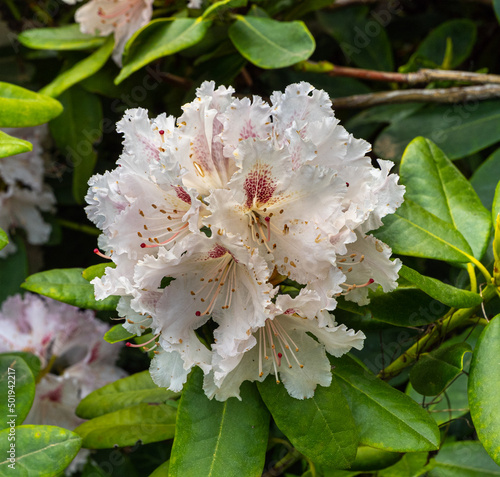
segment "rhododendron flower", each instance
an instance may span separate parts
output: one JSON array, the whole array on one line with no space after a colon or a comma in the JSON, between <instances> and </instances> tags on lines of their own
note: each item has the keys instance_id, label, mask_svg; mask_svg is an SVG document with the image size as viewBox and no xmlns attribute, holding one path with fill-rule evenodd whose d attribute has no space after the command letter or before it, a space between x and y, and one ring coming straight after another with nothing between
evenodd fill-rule
<instances>
[{"instance_id":1,"label":"rhododendron flower","mask_svg":"<svg viewBox=\"0 0 500 477\"><path fill-rule=\"evenodd\" d=\"M136 334L150 326L154 336L151 376L158 385L179 391L193 366L199 366L205 372L205 390L208 396L223 400L238 395L243 380L263 380L269 373L284 383L290 395L302 399L312 396L317 385L327 386L332 380L327 353L337 356L362 346L364 335L337 324L329 311L334 311L338 295L363 305L369 301L368 291L381 285L384 291L395 289L400 260L390 260L390 248L367 233L381 225L381 218L392 212L402 203L404 190L388 161L379 161L375 168L367 155L371 145L348 134L335 117L327 94L306 83L291 85L282 93L273 93L270 105L258 97L238 99L233 97L234 90L205 82L198 90L194 101L185 105L177 122L164 116L149 121L143 109L129 110L117 128L124 134L124 152L118 162L120 168L90 179L87 213L103 232L98 245L117 266L93 281L97 299L114 294L121 296L119 314L126 319L125 327ZM288 278L301 290L295 299L280 294L276 285Z\"/></svg>"},{"instance_id":2,"label":"rhododendron flower","mask_svg":"<svg viewBox=\"0 0 500 477\"><path fill-rule=\"evenodd\" d=\"M52 192L44 182L44 166L42 156L43 151L40 143L46 132L46 127L24 128L6 129L5 132L11 135L31 142L33 146L32 151L0 159L0 226L7 234L17 228L25 230L28 242L34 245L42 244L48 241L52 227L44 221L41 212L49 212L54 210L55 198ZM10 240L6 247L0 250L0 258L15 252L17 248L14 241Z\"/></svg>"},{"instance_id":3,"label":"rhododendron flower","mask_svg":"<svg viewBox=\"0 0 500 477\"><path fill-rule=\"evenodd\" d=\"M270 374L274 375L278 384L281 380L291 396L300 399L312 397L317 385L329 386L332 380L330 364L325 351L338 358L352 348L362 349L365 336L362 332L350 330L344 325L337 325L330 314L324 310L310 320L302 313L302 307L307 308L308 302L315 301L319 298L315 293L302 293L295 300L287 295L281 295L277 298L275 311L262 327L253 330L253 335L244 343L240 344L241 352L235 356L224 358L219 351L219 343L214 343L213 368L205 378L204 388L207 395L222 401L233 396L240 398L239 389L243 380L262 381ZM313 334L318 341L307 334Z\"/></svg>"},{"instance_id":4,"label":"rhododendron flower","mask_svg":"<svg viewBox=\"0 0 500 477\"><path fill-rule=\"evenodd\" d=\"M125 372L114 365L120 348L106 343L101 337L110 328L94 317L93 311L83 311L75 307L33 294L26 294L24 298L19 295L12 296L4 302L0 311L0 352L25 351L32 353L40 359L43 376L37 384L35 398L31 409L24 423L33 424L55 425L72 430L84 421L74 413L81 399L93 391L111 382L126 376ZM68 472L83 464L87 457L88 451L82 450L74 460Z\"/></svg>"},{"instance_id":5,"label":"rhododendron flower","mask_svg":"<svg viewBox=\"0 0 500 477\"><path fill-rule=\"evenodd\" d=\"M75 16L75 21L80 24L80 30L84 33L93 35L106 36L113 33L115 40L115 46L113 56L114 61L121 67L121 59L124 49L126 43L134 33L151 20L153 0L91 0L77 10ZM75 4L77 0L62 0L68 4Z\"/></svg>"}]
</instances>

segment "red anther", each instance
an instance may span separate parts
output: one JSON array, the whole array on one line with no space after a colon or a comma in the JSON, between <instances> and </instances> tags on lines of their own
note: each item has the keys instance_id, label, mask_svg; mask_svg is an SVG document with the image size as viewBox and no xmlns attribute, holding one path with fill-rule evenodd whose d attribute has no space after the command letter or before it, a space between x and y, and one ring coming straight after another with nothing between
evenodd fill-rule
<instances>
[{"instance_id":1,"label":"red anther","mask_svg":"<svg viewBox=\"0 0 500 477\"><path fill-rule=\"evenodd\" d=\"M346 186L349 187L349 183L347 182L346 181Z\"/></svg>"}]
</instances>

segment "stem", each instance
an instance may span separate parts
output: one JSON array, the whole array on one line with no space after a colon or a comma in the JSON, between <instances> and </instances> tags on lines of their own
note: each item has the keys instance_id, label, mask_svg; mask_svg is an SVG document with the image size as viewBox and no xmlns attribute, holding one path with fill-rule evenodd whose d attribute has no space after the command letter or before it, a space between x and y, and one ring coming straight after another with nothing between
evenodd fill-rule
<instances>
[{"instance_id":1,"label":"stem","mask_svg":"<svg viewBox=\"0 0 500 477\"><path fill-rule=\"evenodd\" d=\"M487 85L475 86L432 89L412 89L391 91L349 96L347 97L337 98L333 101L335 109L348 108L363 108L383 104L389 104L413 102L452 103L483 100L500 97L500 85L494 84L485 84Z\"/></svg>"},{"instance_id":2,"label":"stem","mask_svg":"<svg viewBox=\"0 0 500 477\"><path fill-rule=\"evenodd\" d=\"M466 308L457 310L450 316L444 319L428 334L419 339L417 342L379 373L379 377L385 380L390 379L398 375L404 369L410 366L413 362L417 360L420 354L428 349L446 334L467 323L470 317L474 315L480 308L480 305L472 308ZM484 289L483 298L484 302L488 302L497 294L494 286L490 285Z\"/></svg>"},{"instance_id":3,"label":"stem","mask_svg":"<svg viewBox=\"0 0 500 477\"><path fill-rule=\"evenodd\" d=\"M295 448L291 448L289 452L279 461L274 465L269 470L262 474L262 477L273 477L281 474L289 467L299 460L303 456Z\"/></svg>"},{"instance_id":4,"label":"stem","mask_svg":"<svg viewBox=\"0 0 500 477\"><path fill-rule=\"evenodd\" d=\"M412 73L406 73L388 72L335 65L327 61L314 62L310 61L304 61L296 64L294 68L304 71L319 73L325 73L331 76L349 77L364 80L401 83L413 85L416 84L424 84L436 81L454 81L477 84L500 84L500 75L492 74L487 74L455 70L445 70L424 68Z\"/></svg>"},{"instance_id":5,"label":"stem","mask_svg":"<svg viewBox=\"0 0 500 477\"><path fill-rule=\"evenodd\" d=\"M477 293L477 281L475 273L473 264L471 263L467 263L467 270L469 275L471 291L474 293Z\"/></svg>"},{"instance_id":6,"label":"stem","mask_svg":"<svg viewBox=\"0 0 500 477\"><path fill-rule=\"evenodd\" d=\"M75 230L80 231L89 235L95 236L99 236L101 232L97 229L91 226L86 225L63 219L56 219L56 222L63 227Z\"/></svg>"}]
</instances>

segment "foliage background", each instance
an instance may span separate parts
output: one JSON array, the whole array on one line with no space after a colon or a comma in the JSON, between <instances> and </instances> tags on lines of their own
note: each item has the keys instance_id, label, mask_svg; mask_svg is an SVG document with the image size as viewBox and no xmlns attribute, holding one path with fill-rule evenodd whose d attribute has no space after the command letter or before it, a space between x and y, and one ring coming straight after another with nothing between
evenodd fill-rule
<instances>
[{"instance_id":1,"label":"foliage background","mask_svg":"<svg viewBox=\"0 0 500 477\"><path fill-rule=\"evenodd\" d=\"M293 82L307 81L330 94L338 117L350 132L373 143L373 156L400 162L407 145L401 177L416 208L398 213L404 219L415 213L418 227L404 228L397 217L378 233L412 270L401 273L400 288L388 295L375 295L367 308L340 302L336 319L367 334L365 348L351 357L333 361L335 380L329 392L319 389L314 399L340 443L326 445L325 429L306 413L310 403L295 401L269 385L248 386L243 403L210 403L199 390L199 375L194 373L181 399L153 386L147 377L148 357L136 349L125 349L120 363L134 378L81 404L78 413L90 421L77 430L85 447L97 449L81 475L166 475L167 460L171 458L170 475L270 475L339 476L363 475L394 476L500 475L500 437L498 359L500 318L488 322L500 312L496 283L475 272L482 266L492 274L495 260L492 227L499 209L500 149L500 77L430 76L413 85L408 75L423 69L499 74L500 27L495 12L500 12L498 1L416 2L412 1L244 0L205 1L201 10L187 9L184 1L155 1L154 19L128 42L122 70L110 58L113 40L82 35L72 25L75 8L54 0L4 2L0 7L5 26L1 57L0 80L56 98L65 109L51 119L32 113L33 125L49 120L48 179L58 198L58 215L46 217L54 225L50 242L44 247L28 246L21 231L14 236L19 252L0 261L0 301L24 288L98 311L104 321L114 316L114 303L103 305L94 301L86 278L102 269L93 269L82 279L81 271L102 261L92 253L98 233L87 220L82 205L90 174L112 169L122 147L114 126L128 107L145 107L152 117L164 112L178 117L181 105L193 99L195 89L204 79L234 86L239 95L259 94L263 98ZM447 202L455 239L432 241L418 233L422 227L443 239L440 205ZM233 417L226 433L220 434L221 455L202 443L215 431L225 415ZM243 416L263 427L260 445L239 425ZM1 87L2 127L15 126L6 108L6 86ZM335 452L354 443L358 456L342 463ZM68 454L76 436L61 439L60 455ZM27 427L19 430L26 443L34 440ZM42 464L27 460L28 473ZM47 475L54 475L53 463L45 462ZM48 270L76 269L64 275ZM213 454L211 464L197 459ZM486 220L482 205L494 214ZM70 291L61 290L61 284L72 284ZM460 213L471 220L455 221ZM56 438L46 433L47 444Z\"/></svg>"}]
</instances>

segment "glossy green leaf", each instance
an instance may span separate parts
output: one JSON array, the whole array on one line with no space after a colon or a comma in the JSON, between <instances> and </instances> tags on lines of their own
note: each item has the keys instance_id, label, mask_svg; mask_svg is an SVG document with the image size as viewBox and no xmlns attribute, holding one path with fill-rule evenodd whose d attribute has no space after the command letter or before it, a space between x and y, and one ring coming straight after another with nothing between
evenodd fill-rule
<instances>
[{"instance_id":1,"label":"glossy green leaf","mask_svg":"<svg viewBox=\"0 0 500 477\"><path fill-rule=\"evenodd\" d=\"M35 395L35 379L29 366L21 357L8 354L0 354L0 396L4 396L0 404L0 414L1 418L0 427L2 429L10 427L9 422L12 419L15 425L21 425L30 411Z\"/></svg>"},{"instance_id":2,"label":"glossy green leaf","mask_svg":"<svg viewBox=\"0 0 500 477\"><path fill-rule=\"evenodd\" d=\"M247 0L221 0L217 1L208 7L203 13L202 17L204 20L217 18L219 16L229 9L243 7L247 5Z\"/></svg>"},{"instance_id":3,"label":"glossy green leaf","mask_svg":"<svg viewBox=\"0 0 500 477\"><path fill-rule=\"evenodd\" d=\"M357 450L356 458L351 467L352 470L362 471L366 472L380 470L395 464L397 462L402 458L402 454L374 448L367 446L360 446Z\"/></svg>"},{"instance_id":4,"label":"glossy green leaf","mask_svg":"<svg viewBox=\"0 0 500 477\"><path fill-rule=\"evenodd\" d=\"M340 469L345 469L350 467L355 458L358 444L358 435L355 423L345 398L336 379L332 376L332 384L328 387L317 386L313 398L299 400L291 397L282 384L277 385L274 377L270 376L262 383L258 384L259 390L277 425L297 450L319 465Z\"/></svg>"},{"instance_id":5,"label":"glossy green leaf","mask_svg":"<svg viewBox=\"0 0 500 477\"><path fill-rule=\"evenodd\" d=\"M161 18L151 22L136 32L127 43L123 57L123 68L114 83L118 84L133 73L154 60L178 52L198 43L204 36L212 22L203 19L181 18L175 19L169 18L165 19Z\"/></svg>"},{"instance_id":6,"label":"glossy green leaf","mask_svg":"<svg viewBox=\"0 0 500 477\"><path fill-rule=\"evenodd\" d=\"M89 282L95 278L100 278L104 275L106 268L114 268L117 266L112 262L106 262L94 265L93 265L83 270L82 274L83 278Z\"/></svg>"},{"instance_id":7,"label":"glossy green leaf","mask_svg":"<svg viewBox=\"0 0 500 477\"><path fill-rule=\"evenodd\" d=\"M4 355L15 356L19 357L27 364L36 380L41 370L41 362L39 358L33 354L29 352L23 351L10 351L2 354Z\"/></svg>"},{"instance_id":8,"label":"glossy green leaf","mask_svg":"<svg viewBox=\"0 0 500 477\"><path fill-rule=\"evenodd\" d=\"M83 447L94 449L110 448L115 447L133 446L139 440L144 444L170 439L174 436L175 427L176 411L174 407L164 404L152 404L142 403L137 405L118 410L87 421L83 423L74 430L83 440Z\"/></svg>"},{"instance_id":9,"label":"glossy green leaf","mask_svg":"<svg viewBox=\"0 0 500 477\"><path fill-rule=\"evenodd\" d=\"M473 21L466 19L454 19L441 24L426 37L419 46L413 57L423 57L428 60L432 61L435 65L440 66L444 64L447 45L447 41L451 41L452 45L452 51L451 60L445 66L449 69L455 68L466 60L471 53L476 39L476 27Z\"/></svg>"},{"instance_id":10,"label":"glossy green leaf","mask_svg":"<svg viewBox=\"0 0 500 477\"><path fill-rule=\"evenodd\" d=\"M18 249L15 252L0 260L0 304L9 296L21 291L20 286L23 282L28 274L28 261L26 249L24 242L17 236L12 240Z\"/></svg>"},{"instance_id":11,"label":"glossy green leaf","mask_svg":"<svg viewBox=\"0 0 500 477\"><path fill-rule=\"evenodd\" d=\"M357 66L362 68L386 71L393 71L394 65L391 47L387 34L382 24L369 15L370 11L369 7L357 5L332 11L320 11L317 16L321 25L330 36L334 37L349 62L353 62ZM383 15L390 15L389 11L384 11Z\"/></svg>"},{"instance_id":12,"label":"glossy green leaf","mask_svg":"<svg viewBox=\"0 0 500 477\"><path fill-rule=\"evenodd\" d=\"M481 201L487 209L491 210L496 187L499 182L500 160L500 149L498 149L490 155L485 162L482 163L480 167L476 169L470 180L471 185L473 186Z\"/></svg>"},{"instance_id":13,"label":"glossy green leaf","mask_svg":"<svg viewBox=\"0 0 500 477\"><path fill-rule=\"evenodd\" d=\"M464 368L464 355L472 350L471 346L466 343L459 343L449 346L440 348L429 353L423 354L410 371L410 381L414 389L419 393L426 396L435 396L441 393L447 386L447 385L461 374Z\"/></svg>"},{"instance_id":14,"label":"glossy green leaf","mask_svg":"<svg viewBox=\"0 0 500 477\"><path fill-rule=\"evenodd\" d=\"M476 259L481 259L487 247L489 240L491 225L490 212L485 209L470 183L437 146L427 139L420 137L413 140L406 149L402 158L400 169L401 180L406 186L405 200L410 199L431 213L453 226L462 234L469 244Z\"/></svg>"},{"instance_id":15,"label":"glossy green leaf","mask_svg":"<svg viewBox=\"0 0 500 477\"><path fill-rule=\"evenodd\" d=\"M469 291L460 289L444 283L439 280L425 276L410 268L403 265L398 274L433 298L450 307L461 308L470 308L478 305L483 301L480 295Z\"/></svg>"},{"instance_id":16,"label":"glossy green leaf","mask_svg":"<svg viewBox=\"0 0 500 477\"><path fill-rule=\"evenodd\" d=\"M9 452L12 441L8 441L9 429L0 430L0 475L8 476L13 475L25 477L35 476L40 477L53 477L63 471L71 462L81 447L81 438L76 434L66 429L53 426L29 425L24 425L15 428L15 468L9 467Z\"/></svg>"},{"instance_id":17,"label":"glossy green leaf","mask_svg":"<svg viewBox=\"0 0 500 477\"><path fill-rule=\"evenodd\" d=\"M385 293L380 290L372 294L370 303L368 307L372 315L375 320L399 326L403 326L412 327L425 325L433 322L442 317L447 309L444 305L438 304L434 304L435 300L420 290L412 287L399 288L389 293Z\"/></svg>"},{"instance_id":18,"label":"glossy green leaf","mask_svg":"<svg viewBox=\"0 0 500 477\"><path fill-rule=\"evenodd\" d=\"M389 467L378 472L376 477L417 477L424 476L426 471L425 467L428 461L428 452L417 452L405 454L399 462Z\"/></svg>"},{"instance_id":19,"label":"glossy green leaf","mask_svg":"<svg viewBox=\"0 0 500 477\"><path fill-rule=\"evenodd\" d=\"M432 468L429 473L429 477L496 477L500 476L500 468L488 455L485 451L480 442L474 441L462 441L445 445L431 461Z\"/></svg>"},{"instance_id":20,"label":"glossy green leaf","mask_svg":"<svg viewBox=\"0 0 500 477\"><path fill-rule=\"evenodd\" d=\"M88 57L61 73L50 83L40 90L40 93L53 97L57 97L72 86L81 81L91 76L102 68L112 53L114 46L114 40L111 35L102 46Z\"/></svg>"},{"instance_id":21,"label":"glossy green leaf","mask_svg":"<svg viewBox=\"0 0 500 477\"><path fill-rule=\"evenodd\" d=\"M394 253L411 256L459 262L469 262L467 255L473 254L470 247L463 236L450 224L440 219L409 199L405 199L401 207L393 214L386 216L383 220L384 225L373 234L378 238L388 244L392 249Z\"/></svg>"},{"instance_id":22,"label":"glossy green leaf","mask_svg":"<svg viewBox=\"0 0 500 477\"><path fill-rule=\"evenodd\" d=\"M348 402L360 433L360 443L369 446L393 452L414 452L435 450L439 447L440 437L439 430L433 419L409 397L389 385L358 365L347 356L339 359L332 359L333 371L342 386L342 390Z\"/></svg>"},{"instance_id":23,"label":"glossy green leaf","mask_svg":"<svg viewBox=\"0 0 500 477\"><path fill-rule=\"evenodd\" d=\"M121 409L142 403L164 403L168 400L179 396L178 394L163 388L159 388L151 379L149 371L147 370L108 384L101 388L94 391L88 395L81 401L76 410L76 414L80 417L86 419L91 419Z\"/></svg>"},{"instance_id":24,"label":"glossy green leaf","mask_svg":"<svg viewBox=\"0 0 500 477\"><path fill-rule=\"evenodd\" d=\"M201 369L195 368L185 387L179 404L175 437L170 460L169 477L205 477L260 476L263 471L268 438L269 414L261 400L254 383L244 382L241 388L242 402L233 397L223 402L208 399L202 389L203 375Z\"/></svg>"},{"instance_id":25,"label":"glossy green leaf","mask_svg":"<svg viewBox=\"0 0 500 477\"><path fill-rule=\"evenodd\" d=\"M11 156L22 153L31 151L33 148L32 144L27 141L9 135L2 131L0 131L0 158Z\"/></svg>"},{"instance_id":26,"label":"glossy green leaf","mask_svg":"<svg viewBox=\"0 0 500 477\"><path fill-rule=\"evenodd\" d=\"M73 167L73 196L77 202L83 204L85 196L88 190L88 180L93 172L97 157L93 148L94 144L100 142L102 135L102 107L98 96L88 92L77 85L66 91L59 98L65 109L61 115L50 123L50 130L58 148L65 157L68 165Z\"/></svg>"},{"instance_id":27,"label":"glossy green leaf","mask_svg":"<svg viewBox=\"0 0 500 477\"><path fill-rule=\"evenodd\" d=\"M269 69L286 67L307 59L311 56L315 48L315 40L304 23L300 21L282 22L271 19L248 16L236 15L236 20L229 29L228 33L231 40L242 56L252 63L261 68Z\"/></svg>"},{"instance_id":28,"label":"glossy green leaf","mask_svg":"<svg viewBox=\"0 0 500 477\"><path fill-rule=\"evenodd\" d=\"M30 275L22 285L22 288L78 307L99 310L115 310L119 297L112 296L105 299L97 301L94 296L94 287L82 277L82 273L83 269L77 268L70 269L55 269Z\"/></svg>"},{"instance_id":29,"label":"glossy green leaf","mask_svg":"<svg viewBox=\"0 0 500 477\"><path fill-rule=\"evenodd\" d=\"M407 145L417 136L422 136L430 139L452 160L467 156L494 144L500 140L500 130L498 126L500 118L500 100L490 100L471 103L449 105L445 104L427 106L414 114L392 124L382 131L375 142L374 147L375 154L383 158L398 161Z\"/></svg>"},{"instance_id":30,"label":"glossy green leaf","mask_svg":"<svg viewBox=\"0 0 500 477\"><path fill-rule=\"evenodd\" d=\"M62 112L63 108L61 104L56 100L48 96L36 93L16 85L0 82L0 127L23 127L41 125L56 117Z\"/></svg>"},{"instance_id":31,"label":"glossy green leaf","mask_svg":"<svg viewBox=\"0 0 500 477\"><path fill-rule=\"evenodd\" d=\"M73 24L54 28L43 28L27 30L19 34L18 39L24 46L35 49L66 50L79 50L100 47L106 40L105 38L81 33L79 24Z\"/></svg>"},{"instance_id":32,"label":"glossy green leaf","mask_svg":"<svg viewBox=\"0 0 500 477\"><path fill-rule=\"evenodd\" d=\"M170 461L167 461L162 464L153 472L148 476L150 477L164 477L168 476L169 468Z\"/></svg>"},{"instance_id":33,"label":"glossy green leaf","mask_svg":"<svg viewBox=\"0 0 500 477\"><path fill-rule=\"evenodd\" d=\"M107 342L112 344L123 341L128 340L135 337L136 335L131 333L124 328L121 324L118 324L109 329L105 334L103 338Z\"/></svg>"},{"instance_id":34,"label":"glossy green leaf","mask_svg":"<svg viewBox=\"0 0 500 477\"><path fill-rule=\"evenodd\" d=\"M438 426L459 418L465 415L469 412L469 407L467 393L467 388L468 378L466 374L462 374L446 388L442 394L434 398L430 398L426 397L414 390L410 383L408 385L405 393L421 405L425 405L425 408L436 422Z\"/></svg>"},{"instance_id":35,"label":"glossy green leaf","mask_svg":"<svg viewBox=\"0 0 500 477\"><path fill-rule=\"evenodd\" d=\"M500 315L496 315L490 322L483 331L475 347L470 369L468 392L471 416L479 439L490 456L500 465L500 415L498 411L500 404L500 383L498 370L500 363Z\"/></svg>"},{"instance_id":36,"label":"glossy green leaf","mask_svg":"<svg viewBox=\"0 0 500 477\"><path fill-rule=\"evenodd\" d=\"M0 229L0 250L4 248L9 242L8 236L7 235L3 229Z\"/></svg>"}]
</instances>

